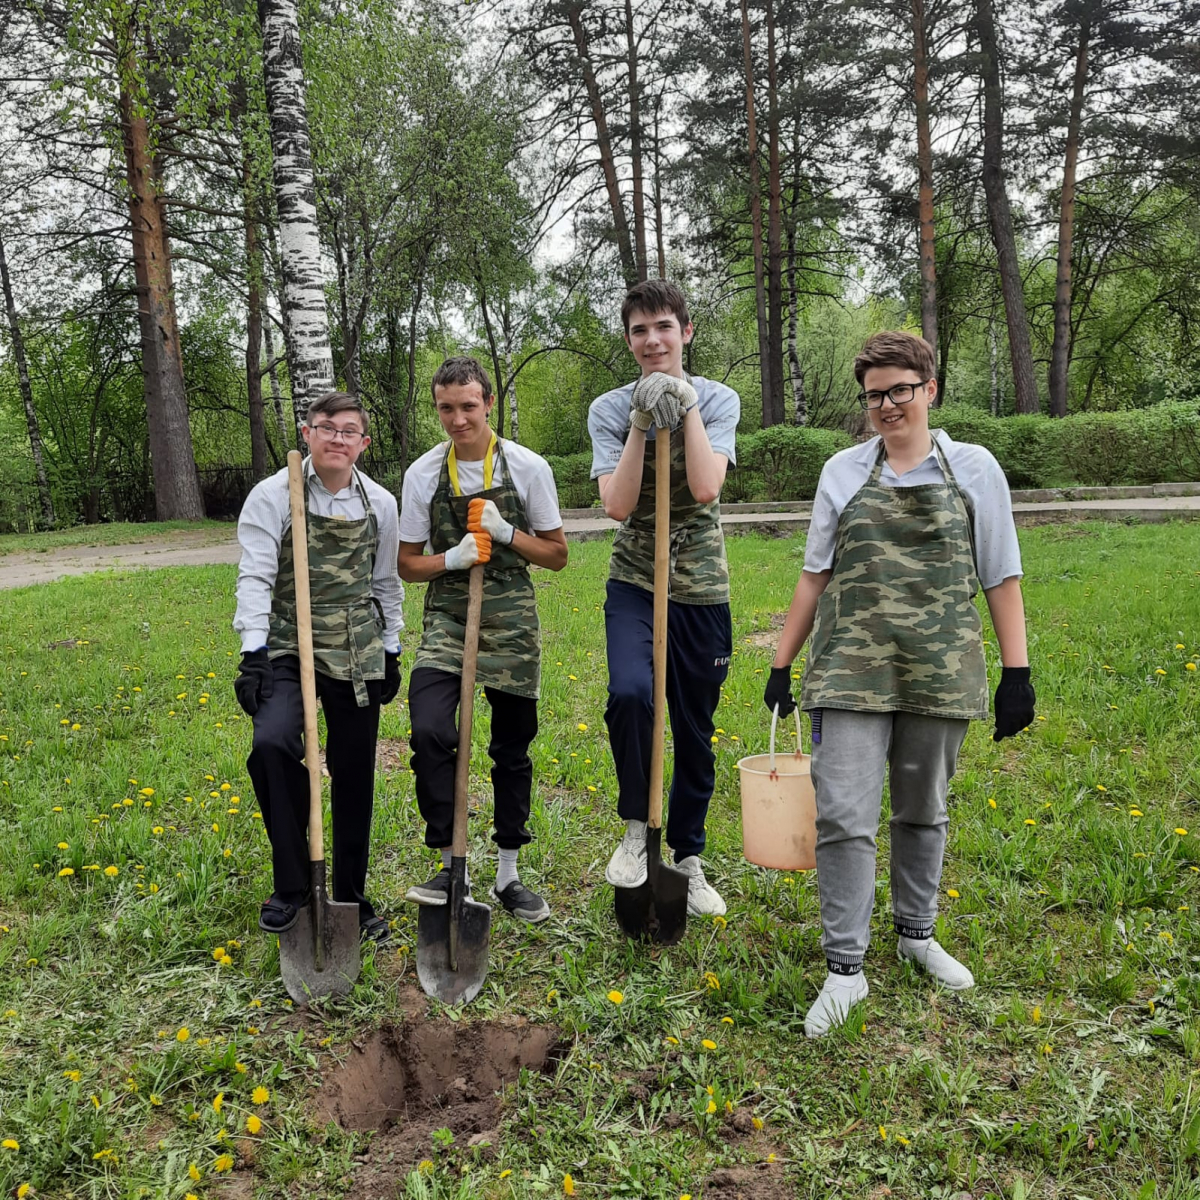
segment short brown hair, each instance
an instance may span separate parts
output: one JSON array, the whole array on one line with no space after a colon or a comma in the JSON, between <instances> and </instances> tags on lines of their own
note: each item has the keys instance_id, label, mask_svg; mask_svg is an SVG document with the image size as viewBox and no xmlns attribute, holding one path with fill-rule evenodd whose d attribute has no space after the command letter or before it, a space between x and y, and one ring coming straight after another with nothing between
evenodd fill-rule
<instances>
[{"instance_id":1,"label":"short brown hair","mask_svg":"<svg viewBox=\"0 0 1200 1200\"><path fill-rule=\"evenodd\" d=\"M622 304L621 313L624 330L628 335L631 313L639 310L649 315L669 311L673 313L678 320L681 331L689 324L690 320L686 298L680 288L665 279L649 279L639 283L627 291Z\"/></svg>"},{"instance_id":2,"label":"short brown hair","mask_svg":"<svg viewBox=\"0 0 1200 1200\"><path fill-rule=\"evenodd\" d=\"M923 381L936 377L933 347L924 338L902 331L884 331L870 337L854 360L854 375L861 388L867 370L882 367L896 367L909 369L919 373Z\"/></svg>"},{"instance_id":3,"label":"short brown hair","mask_svg":"<svg viewBox=\"0 0 1200 1200\"><path fill-rule=\"evenodd\" d=\"M482 398L486 405L493 393L491 382L486 372L477 359L469 356L453 356L444 360L435 373L431 383L431 393L436 403L437 397L437 387L442 386L466 386L473 382L480 383L482 390Z\"/></svg>"},{"instance_id":4,"label":"short brown hair","mask_svg":"<svg viewBox=\"0 0 1200 1200\"><path fill-rule=\"evenodd\" d=\"M358 397L346 392L329 392L310 402L304 423L312 429L315 416L331 416L337 413L353 411L360 419L363 434L367 435L369 431L369 416L366 409Z\"/></svg>"}]
</instances>

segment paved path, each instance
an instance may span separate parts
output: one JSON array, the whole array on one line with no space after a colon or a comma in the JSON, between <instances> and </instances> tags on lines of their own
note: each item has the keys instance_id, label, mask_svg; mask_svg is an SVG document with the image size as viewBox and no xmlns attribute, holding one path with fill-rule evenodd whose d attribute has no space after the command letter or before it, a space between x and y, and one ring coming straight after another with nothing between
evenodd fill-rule
<instances>
[{"instance_id":1,"label":"paved path","mask_svg":"<svg viewBox=\"0 0 1200 1200\"><path fill-rule=\"evenodd\" d=\"M232 525L229 531L177 532L130 544L87 547L69 547L41 553L19 553L0 556L0 589L25 586L101 570L123 570L184 565L237 564L240 554ZM1200 520L1200 495L1128 495L1123 498L1023 501L1019 492L1014 493L1014 516L1020 526L1091 520L1162 522L1168 520ZM802 501L776 504L731 504L723 507L722 526L729 532L754 532L784 537L808 527L812 506ZM565 533L571 541L597 540L606 536L618 526L597 510L576 509L563 511Z\"/></svg>"}]
</instances>

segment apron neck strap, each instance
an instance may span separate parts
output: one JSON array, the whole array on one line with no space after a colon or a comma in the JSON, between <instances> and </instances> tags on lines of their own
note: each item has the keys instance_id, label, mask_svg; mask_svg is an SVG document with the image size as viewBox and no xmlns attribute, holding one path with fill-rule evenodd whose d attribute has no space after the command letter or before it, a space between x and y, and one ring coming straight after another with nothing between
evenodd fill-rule
<instances>
[{"instance_id":1,"label":"apron neck strap","mask_svg":"<svg viewBox=\"0 0 1200 1200\"><path fill-rule=\"evenodd\" d=\"M490 490L493 484L494 458L498 443L497 436L493 430L484 459L484 490ZM447 470L452 491L455 496L461 496L462 492L459 480L457 459L453 442L452 441L447 457Z\"/></svg>"}]
</instances>

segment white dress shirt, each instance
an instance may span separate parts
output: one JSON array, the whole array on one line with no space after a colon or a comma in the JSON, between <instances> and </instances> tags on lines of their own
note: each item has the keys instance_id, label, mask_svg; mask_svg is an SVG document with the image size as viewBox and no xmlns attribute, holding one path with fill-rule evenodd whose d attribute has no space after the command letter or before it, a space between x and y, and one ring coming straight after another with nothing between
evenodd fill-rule
<instances>
[{"instance_id":1,"label":"white dress shirt","mask_svg":"<svg viewBox=\"0 0 1200 1200\"><path fill-rule=\"evenodd\" d=\"M267 646L272 595L283 537L290 533L291 519L288 472L285 468L254 486L244 504L238 521L238 537L242 550L236 592L237 601L233 627L240 637L243 653ZM366 514L358 486L360 481L376 517L378 529L372 591L382 610L384 621L383 641L386 650L393 653L399 650L399 635L404 626L402 608L404 593L397 571L399 532L398 508L395 497L356 468L349 486L331 494L313 467L311 457L304 458L304 469L308 492L308 510L311 515L361 521Z\"/></svg>"},{"instance_id":2,"label":"white dress shirt","mask_svg":"<svg viewBox=\"0 0 1200 1200\"><path fill-rule=\"evenodd\" d=\"M938 443L957 482L973 509L976 567L981 587L986 590L1023 573L1009 487L1001 467L989 450L976 444L955 442L943 431L938 431ZM827 461L821 473L806 543L804 569L815 574L832 568L840 514L869 477L879 451L879 436L839 452ZM884 486L898 488L945 482L945 477L933 446L923 462L898 477L885 459L879 481Z\"/></svg>"}]
</instances>

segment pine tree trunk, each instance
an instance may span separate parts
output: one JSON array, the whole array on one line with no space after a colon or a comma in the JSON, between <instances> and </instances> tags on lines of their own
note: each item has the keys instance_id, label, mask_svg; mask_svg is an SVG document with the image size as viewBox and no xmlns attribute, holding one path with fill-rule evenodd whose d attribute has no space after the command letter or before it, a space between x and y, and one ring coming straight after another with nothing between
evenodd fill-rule
<instances>
[{"instance_id":1,"label":"pine tree trunk","mask_svg":"<svg viewBox=\"0 0 1200 1200\"><path fill-rule=\"evenodd\" d=\"M1003 159L1003 101L999 52L992 0L976 0L976 25L980 46L984 93L983 184L987 203L990 231L997 253L1007 323L1011 365L1014 381L1015 405L1017 413L1036 413L1040 409L1034 376L1029 327L1025 307L1023 283L1006 183Z\"/></svg>"},{"instance_id":2,"label":"pine tree trunk","mask_svg":"<svg viewBox=\"0 0 1200 1200\"><path fill-rule=\"evenodd\" d=\"M639 280L646 280L648 276L648 259L645 214L640 103L640 86L637 67L638 63L632 0L625 0L626 33L629 101L631 166L632 170L632 201L634 224L634 241L636 265Z\"/></svg>"},{"instance_id":3,"label":"pine tree trunk","mask_svg":"<svg viewBox=\"0 0 1200 1200\"><path fill-rule=\"evenodd\" d=\"M279 247L284 286L285 331L293 389L293 402L302 417L313 400L335 388L315 202L315 196L296 0L258 0L258 17L262 36L264 80L271 132L274 184L279 223Z\"/></svg>"},{"instance_id":4,"label":"pine tree trunk","mask_svg":"<svg viewBox=\"0 0 1200 1200\"><path fill-rule=\"evenodd\" d=\"M0 279L18 378L18 383L23 402L41 509L42 528L51 529L56 525L56 516L45 464L39 423L34 405L23 336L18 319L3 241L0 237Z\"/></svg>"},{"instance_id":5,"label":"pine tree trunk","mask_svg":"<svg viewBox=\"0 0 1200 1200\"><path fill-rule=\"evenodd\" d=\"M265 478L269 471L262 384L261 350L263 337L262 302L262 284L263 272L262 255L257 243L257 233L253 207L253 182L251 162L247 153L243 158L243 205L245 266L247 283L247 307L245 361L252 460L252 473L256 481Z\"/></svg>"},{"instance_id":6,"label":"pine tree trunk","mask_svg":"<svg viewBox=\"0 0 1200 1200\"><path fill-rule=\"evenodd\" d=\"M141 341L142 367L157 520L200 520L205 516L191 438L173 287L169 242L161 196L161 174L153 156L148 116L131 90L138 71L131 29L116 31L121 48L119 69L120 89L118 96L131 218L131 239Z\"/></svg>"},{"instance_id":7,"label":"pine tree trunk","mask_svg":"<svg viewBox=\"0 0 1200 1200\"><path fill-rule=\"evenodd\" d=\"M767 271L768 329L768 353L771 365L771 393L770 404L772 424L782 424L785 419L783 368L783 312L782 193L779 140L780 134L774 7L775 0L765 0L768 43L768 244Z\"/></svg>"},{"instance_id":8,"label":"pine tree trunk","mask_svg":"<svg viewBox=\"0 0 1200 1200\"><path fill-rule=\"evenodd\" d=\"M1085 13L1080 26L1067 135L1060 203L1056 282L1054 302L1054 324L1049 377L1049 398L1050 416L1065 417L1068 411L1068 378L1071 344L1072 274L1072 255L1076 192L1076 175L1080 144L1080 132L1084 93L1088 72L1090 21Z\"/></svg>"},{"instance_id":9,"label":"pine tree trunk","mask_svg":"<svg viewBox=\"0 0 1200 1200\"><path fill-rule=\"evenodd\" d=\"M573 35L596 132L597 142L622 270L627 287L632 287L639 281L638 268L635 260L627 217L623 205L602 95L590 57L588 37L581 17L585 5L576 0L567 5L566 13Z\"/></svg>"},{"instance_id":10,"label":"pine tree trunk","mask_svg":"<svg viewBox=\"0 0 1200 1200\"><path fill-rule=\"evenodd\" d=\"M914 98L917 140L919 232L919 254L921 289L920 307L922 335L931 345L936 363L938 342L935 228L933 173L928 84L929 68L925 24L924 0L911 0L914 47Z\"/></svg>"},{"instance_id":11,"label":"pine tree trunk","mask_svg":"<svg viewBox=\"0 0 1200 1200\"><path fill-rule=\"evenodd\" d=\"M747 0L740 0L746 98L748 127L749 195L752 235L757 328L760 364L760 381L762 405L762 427L773 425L771 363L765 298L761 198L761 175L758 154L751 36Z\"/></svg>"}]
</instances>

